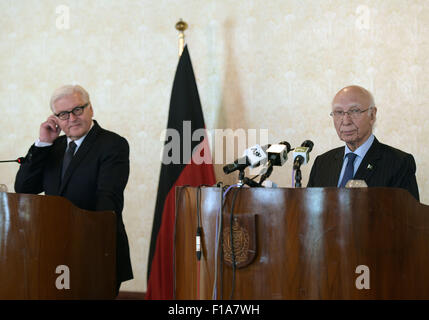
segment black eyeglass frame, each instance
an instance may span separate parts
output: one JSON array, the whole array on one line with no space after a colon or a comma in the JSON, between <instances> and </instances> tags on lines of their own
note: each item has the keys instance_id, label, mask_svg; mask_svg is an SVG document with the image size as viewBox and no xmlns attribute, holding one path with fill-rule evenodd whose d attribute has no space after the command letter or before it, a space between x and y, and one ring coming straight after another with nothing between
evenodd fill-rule
<instances>
[{"instance_id":1,"label":"black eyeglass frame","mask_svg":"<svg viewBox=\"0 0 429 320\"><path fill-rule=\"evenodd\" d=\"M54 113L55 116L61 120L68 120L70 116L70 113L72 113L76 116L79 116L83 114L84 110L90 104L89 102L85 104L80 106L75 107L70 111L63 111L57 114Z\"/></svg>"}]
</instances>

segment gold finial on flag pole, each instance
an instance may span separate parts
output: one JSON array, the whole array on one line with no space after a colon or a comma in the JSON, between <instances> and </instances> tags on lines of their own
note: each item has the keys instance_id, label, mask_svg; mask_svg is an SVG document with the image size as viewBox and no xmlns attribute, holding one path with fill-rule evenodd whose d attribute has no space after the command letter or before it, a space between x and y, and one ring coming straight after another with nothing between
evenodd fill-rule
<instances>
[{"instance_id":1,"label":"gold finial on flag pole","mask_svg":"<svg viewBox=\"0 0 429 320\"><path fill-rule=\"evenodd\" d=\"M188 27L187 23L180 19L180 21L176 23L175 27L179 32L179 57L180 57L183 51L185 43L185 37L184 32L187 28Z\"/></svg>"}]
</instances>

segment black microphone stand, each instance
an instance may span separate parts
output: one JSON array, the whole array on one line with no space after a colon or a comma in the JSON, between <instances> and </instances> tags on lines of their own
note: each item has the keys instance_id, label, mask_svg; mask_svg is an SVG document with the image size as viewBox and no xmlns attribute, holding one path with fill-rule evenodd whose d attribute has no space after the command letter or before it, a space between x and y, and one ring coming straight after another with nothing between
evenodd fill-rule
<instances>
[{"instance_id":1,"label":"black microphone stand","mask_svg":"<svg viewBox=\"0 0 429 320\"><path fill-rule=\"evenodd\" d=\"M7 163L14 162L22 164L24 162L24 158L22 157L19 158L14 160L0 160L0 163Z\"/></svg>"},{"instance_id":2,"label":"black microphone stand","mask_svg":"<svg viewBox=\"0 0 429 320\"><path fill-rule=\"evenodd\" d=\"M244 183L243 181L245 177L244 169L240 169L239 171L238 184L237 184L239 187L243 185Z\"/></svg>"},{"instance_id":3,"label":"black microphone stand","mask_svg":"<svg viewBox=\"0 0 429 320\"><path fill-rule=\"evenodd\" d=\"M251 187L260 187L260 184L246 177L245 176L244 169L240 169L242 170L239 170L239 178L238 185L239 187L245 184Z\"/></svg>"},{"instance_id":4,"label":"black microphone stand","mask_svg":"<svg viewBox=\"0 0 429 320\"><path fill-rule=\"evenodd\" d=\"M261 187L261 185L253 180L246 177L243 179L243 183L251 187Z\"/></svg>"},{"instance_id":5,"label":"black microphone stand","mask_svg":"<svg viewBox=\"0 0 429 320\"><path fill-rule=\"evenodd\" d=\"M301 182L302 176L301 171L299 166L296 170L295 177L295 187L302 187Z\"/></svg>"},{"instance_id":6,"label":"black microphone stand","mask_svg":"<svg viewBox=\"0 0 429 320\"><path fill-rule=\"evenodd\" d=\"M295 187L302 187L301 182L302 178L302 174L300 168L304 159L300 154L298 157L297 155L293 168L296 170L295 175Z\"/></svg>"},{"instance_id":7,"label":"black microphone stand","mask_svg":"<svg viewBox=\"0 0 429 320\"><path fill-rule=\"evenodd\" d=\"M262 175L260 179L259 183L262 187L262 183L270 176L273 171L273 164L270 160L268 166L268 167L266 172Z\"/></svg>"}]
</instances>

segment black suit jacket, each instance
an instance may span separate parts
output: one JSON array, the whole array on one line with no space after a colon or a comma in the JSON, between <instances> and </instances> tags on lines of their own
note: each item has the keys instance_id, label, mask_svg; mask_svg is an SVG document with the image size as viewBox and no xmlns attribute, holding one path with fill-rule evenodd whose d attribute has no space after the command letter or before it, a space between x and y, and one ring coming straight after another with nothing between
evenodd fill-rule
<instances>
[{"instance_id":1,"label":"black suit jacket","mask_svg":"<svg viewBox=\"0 0 429 320\"><path fill-rule=\"evenodd\" d=\"M406 189L419 201L419 193L415 174L416 170L416 166L415 161L412 155L381 143L375 138L371 146L362 161L354 177L355 180L365 180L369 187L394 187ZM314 162L307 187L337 187L340 174L342 168L345 148L344 146L329 151L317 157Z\"/></svg>"},{"instance_id":2,"label":"black suit jacket","mask_svg":"<svg viewBox=\"0 0 429 320\"><path fill-rule=\"evenodd\" d=\"M129 172L129 146L127 140L112 132L102 129L94 119L94 124L75 154L62 179L61 178L62 165L67 143L67 139L65 135L58 137L50 147L36 147L32 145L16 176L15 185L15 191L19 193L28 193L37 194L44 191L46 195L55 195L65 197L78 207L82 209L95 211L108 210L115 211L117 219L117 283L133 278L129 252L128 240L122 218L124 199L123 193L128 180Z\"/></svg>"}]
</instances>

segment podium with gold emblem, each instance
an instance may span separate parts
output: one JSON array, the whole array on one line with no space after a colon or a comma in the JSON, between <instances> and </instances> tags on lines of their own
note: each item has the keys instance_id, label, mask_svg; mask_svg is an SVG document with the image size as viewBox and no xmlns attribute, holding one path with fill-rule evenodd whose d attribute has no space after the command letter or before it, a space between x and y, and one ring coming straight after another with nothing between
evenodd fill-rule
<instances>
[{"instance_id":1,"label":"podium with gold emblem","mask_svg":"<svg viewBox=\"0 0 429 320\"><path fill-rule=\"evenodd\" d=\"M218 188L206 188L178 187L176 191L176 216L174 242L175 298L180 299L429 299L429 207L418 202L405 190L393 188L358 188L354 189L336 188L280 188L276 189L256 188L233 188L224 196L225 190ZM197 256L197 242L199 242L200 261ZM200 235L197 240L197 229Z\"/></svg>"}]
</instances>

